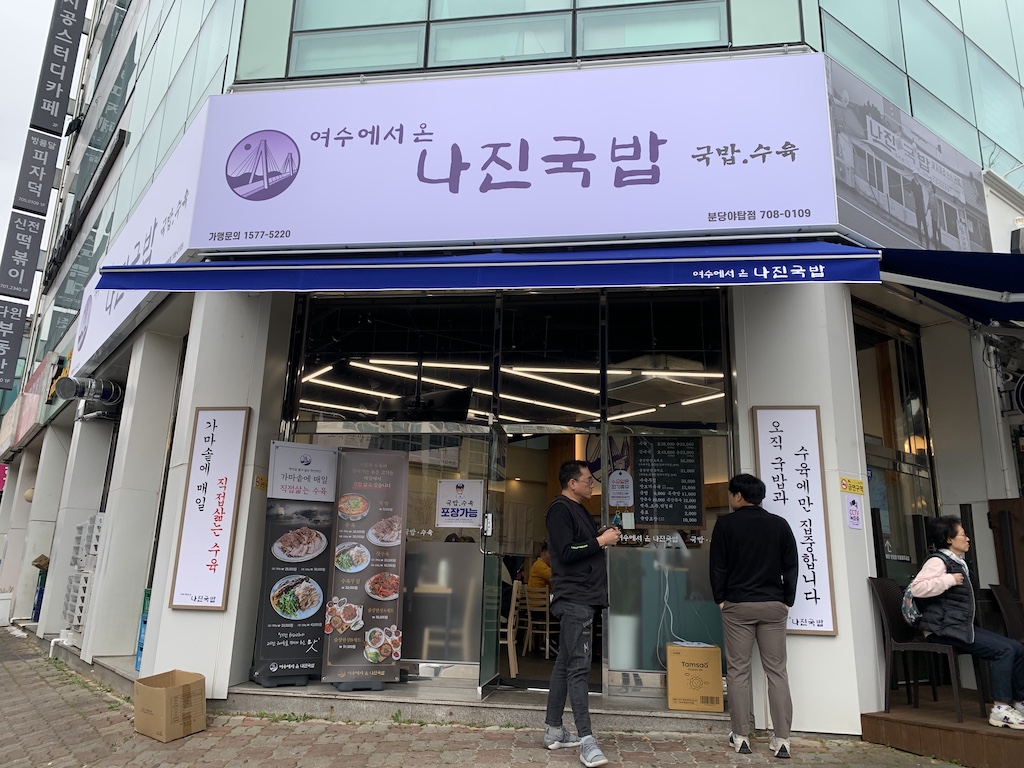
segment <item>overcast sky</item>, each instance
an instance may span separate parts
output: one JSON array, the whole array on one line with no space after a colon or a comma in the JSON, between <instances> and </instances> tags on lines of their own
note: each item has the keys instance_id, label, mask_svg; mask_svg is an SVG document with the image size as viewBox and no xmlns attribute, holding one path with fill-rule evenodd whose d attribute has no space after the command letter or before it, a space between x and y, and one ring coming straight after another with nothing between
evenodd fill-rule
<instances>
[{"instance_id":1,"label":"overcast sky","mask_svg":"<svg viewBox=\"0 0 1024 768\"><path fill-rule=\"evenodd\" d=\"M0 14L0 22L4 27L4 41L0 48L0 89L3 95L0 117L0 216L0 232L6 233L17 175L19 171L45 43L53 8L53 0L4 0Z\"/></svg>"}]
</instances>

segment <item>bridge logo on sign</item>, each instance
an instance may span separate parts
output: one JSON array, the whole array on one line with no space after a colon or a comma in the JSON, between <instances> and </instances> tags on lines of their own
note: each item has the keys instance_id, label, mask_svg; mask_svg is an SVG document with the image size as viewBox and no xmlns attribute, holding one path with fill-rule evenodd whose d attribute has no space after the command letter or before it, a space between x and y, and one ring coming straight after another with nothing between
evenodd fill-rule
<instances>
[{"instance_id":1,"label":"bridge logo on sign","mask_svg":"<svg viewBox=\"0 0 1024 768\"><path fill-rule=\"evenodd\" d=\"M285 191L297 177L300 165L300 156L298 147L292 138L282 132L271 130L263 130L248 135L237 144L228 157L225 170L226 180L230 188L239 196L247 200L257 201L271 199Z\"/></svg>"}]
</instances>

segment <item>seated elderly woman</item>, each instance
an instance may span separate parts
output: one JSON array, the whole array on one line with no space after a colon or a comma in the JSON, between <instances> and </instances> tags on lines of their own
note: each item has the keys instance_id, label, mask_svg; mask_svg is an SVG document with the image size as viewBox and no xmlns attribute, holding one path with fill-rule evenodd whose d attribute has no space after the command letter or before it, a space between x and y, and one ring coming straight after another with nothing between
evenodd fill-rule
<instances>
[{"instance_id":1,"label":"seated elderly woman","mask_svg":"<svg viewBox=\"0 0 1024 768\"><path fill-rule=\"evenodd\" d=\"M950 645L957 649L990 662L991 682L994 704L988 720L993 726L1024 730L1024 646L1019 642L974 625L975 600L964 556L971 545L959 518L952 515L929 519L927 525L928 537L936 552L925 561L909 588L922 613L918 626L928 641Z\"/></svg>"}]
</instances>

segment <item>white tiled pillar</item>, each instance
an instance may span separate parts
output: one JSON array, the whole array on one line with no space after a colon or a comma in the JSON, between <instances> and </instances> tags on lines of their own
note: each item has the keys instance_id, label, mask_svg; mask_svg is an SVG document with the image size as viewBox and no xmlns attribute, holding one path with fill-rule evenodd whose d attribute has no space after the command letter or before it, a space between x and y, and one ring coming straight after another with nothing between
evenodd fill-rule
<instances>
[{"instance_id":1,"label":"white tiled pillar","mask_svg":"<svg viewBox=\"0 0 1024 768\"><path fill-rule=\"evenodd\" d=\"M93 418L89 420L76 420L71 436L63 485L57 516L56 528L50 552L50 564L37 631L39 637L57 634L69 626L64 617L64 604L69 578L77 569L71 561L73 555L77 527L99 511L104 480L106 473L114 427L114 421Z\"/></svg>"},{"instance_id":2,"label":"white tiled pillar","mask_svg":"<svg viewBox=\"0 0 1024 768\"><path fill-rule=\"evenodd\" d=\"M279 436L291 323L291 294L197 293L188 338L180 402L176 424L154 575L153 590L141 671L143 675L179 668L204 674L210 698L226 698L229 685L246 681L252 660L263 559L262 554L266 509L266 481L270 442ZM236 516L225 611L169 609L169 592L174 573L196 407L250 407L248 439L243 449L239 503Z\"/></svg>"},{"instance_id":3,"label":"white tiled pillar","mask_svg":"<svg viewBox=\"0 0 1024 768\"><path fill-rule=\"evenodd\" d=\"M82 659L91 663L94 657L134 655L136 651L140 613L152 562L153 543L156 535L160 500L174 411L174 396L181 355L181 342L179 338L153 333L143 333L134 341L124 396L101 531L95 571L89 584L82 647Z\"/></svg>"}]
</instances>

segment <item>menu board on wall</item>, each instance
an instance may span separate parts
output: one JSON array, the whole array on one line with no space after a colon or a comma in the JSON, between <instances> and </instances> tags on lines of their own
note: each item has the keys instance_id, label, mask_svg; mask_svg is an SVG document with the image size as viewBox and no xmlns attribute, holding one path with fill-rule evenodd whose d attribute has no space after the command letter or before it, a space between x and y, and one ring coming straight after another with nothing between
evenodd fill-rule
<instances>
[{"instance_id":1,"label":"menu board on wall","mask_svg":"<svg viewBox=\"0 0 1024 768\"><path fill-rule=\"evenodd\" d=\"M635 524L637 528L702 528L704 524L702 485L701 441L699 437L666 436L662 437L634 437L635 477Z\"/></svg>"},{"instance_id":2,"label":"menu board on wall","mask_svg":"<svg viewBox=\"0 0 1024 768\"><path fill-rule=\"evenodd\" d=\"M788 628L791 633L836 635L826 502L824 492L819 410L817 406L753 407L758 474L766 486L766 496L762 505L768 511L785 518L793 530L800 557L800 564L795 605L790 609Z\"/></svg>"},{"instance_id":3,"label":"menu board on wall","mask_svg":"<svg viewBox=\"0 0 1024 768\"><path fill-rule=\"evenodd\" d=\"M256 646L249 678L267 687L273 687L283 682L304 684L309 679L319 680L322 672L326 602L332 558L329 543L333 541L337 514L333 499L337 468L337 451L332 448L276 441L271 444L270 473ZM323 501L324 490L329 488L330 496Z\"/></svg>"},{"instance_id":4,"label":"menu board on wall","mask_svg":"<svg viewBox=\"0 0 1024 768\"><path fill-rule=\"evenodd\" d=\"M331 580L324 627L326 638L323 679L343 691L361 688L382 689L385 682L398 682L402 652L402 592L409 457L404 451L344 450L339 451L336 511L338 520L335 537L330 548L332 556Z\"/></svg>"},{"instance_id":5,"label":"menu board on wall","mask_svg":"<svg viewBox=\"0 0 1024 768\"><path fill-rule=\"evenodd\" d=\"M226 610L227 588L241 472L249 415L248 407L234 408L196 408L195 412L184 503L170 599L170 608Z\"/></svg>"}]
</instances>

